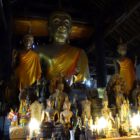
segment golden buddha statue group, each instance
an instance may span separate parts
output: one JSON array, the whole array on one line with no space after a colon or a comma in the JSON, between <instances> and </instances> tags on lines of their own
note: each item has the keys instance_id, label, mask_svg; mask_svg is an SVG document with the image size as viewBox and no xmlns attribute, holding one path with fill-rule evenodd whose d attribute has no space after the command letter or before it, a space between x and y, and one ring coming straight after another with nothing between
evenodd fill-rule
<instances>
[{"instance_id":1,"label":"golden buddha statue group","mask_svg":"<svg viewBox=\"0 0 140 140\"><path fill-rule=\"evenodd\" d=\"M35 118L39 122L54 122L56 113L58 117L58 121L62 123L71 123L71 119L73 115L71 108L71 104L69 100L68 96L64 91L64 84L65 86L64 79L60 74L67 79L71 79L72 76L76 74L75 82L78 81L83 81L89 77L88 59L85 53L82 49L69 45L69 39L72 25L72 21L70 15L64 12L55 12L50 16L48 24L49 25L48 29L51 42L52 43L44 47L39 46L37 53L33 49L34 37L30 34L28 34L23 37L21 46L17 50L13 50L13 54L12 65L17 78L18 84L18 88L20 92L20 106L19 110L20 120L20 125L25 126L29 121L29 119ZM45 75L45 79L50 80L49 92L52 94L47 101L47 106L45 110L38 101L34 101L33 103L28 106L25 99L21 99L24 90L27 89L36 83L40 85L41 75Z\"/></svg>"},{"instance_id":2,"label":"golden buddha statue group","mask_svg":"<svg viewBox=\"0 0 140 140\"><path fill-rule=\"evenodd\" d=\"M77 103L76 99L74 99L73 107L74 111L71 111L71 102L68 95L65 91L65 86L64 79L70 79L74 76L74 82L80 81L81 82L89 78L88 60L84 50L69 45L69 37L71 32L72 22L71 17L67 13L61 12L55 12L49 17L48 28L51 42L52 43L44 47L39 46L38 53L32 50L34 39L32 35L28 34L23 37L22 44L21 48L17 51L13 50L13 67L19 82L20 97L24 96L23 92L25 88L27 88L31 86L35 83L39 84L41 78L42 72L45 72L46 79L50 81L50 85L47 87L51 95L46 100L46 105L45 109L37 100L28 106L25 97L20 99L19 116L19 121L22 126L28 124L29 120L33 118L37 120L42 126L46 126L52 123L54 128L60 123L66 128L70 129L72 122L72 120L75 116L77 125L80 125L82 130L82 125L87 126L92 125L94 120L98 126L98 122L100 118L96 117L95 121L93 118L91 107L92 107L92 102L86 97L84 100L80 101L81 105L81 113L79 116L79 107ZM120 67L119 72L112 77L107 86L107 90L108 98L112 93L115 99L118 113L116 116L116 123L114 120L111 109L109 107L107 94L103 102L103 106L101 110L101 116L105 118L108 122L107 127L108 132L106 137L111 137L112 133L111 131L116 127L117 131L122 127L128 127L130 110L129 101L125 100L124 96L129 94L132 89L133 84L135 79L135 75L134 68L132 61L125 56L127 49L126 45L121 43L118 47L118 52L120 56L116 61ZM9 117L14 123L14 125L17 125L16 114L11 110ZM140 109L140 94L138 94L139 88L135 92L137 99L137 105ZM18 64L17 58L20 62ZM128 122L124 123L126 119ZM69 125L67 128L68 123Z\"/></svg>"}]
</instances>

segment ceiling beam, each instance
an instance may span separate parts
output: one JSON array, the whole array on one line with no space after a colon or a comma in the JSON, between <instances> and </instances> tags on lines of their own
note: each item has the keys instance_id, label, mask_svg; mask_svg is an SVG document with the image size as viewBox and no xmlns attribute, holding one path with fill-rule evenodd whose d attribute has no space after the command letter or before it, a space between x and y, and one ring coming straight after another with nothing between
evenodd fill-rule
<instances>
[{"instance_id":1,"label":"ceiling beam","mask_svg":"<svg viewBox=\"0 0 140 140\"><path fill-rule=\"evenodd\" d=\"M23 12L25 11L18 11L20 12L16 12L14 15L14 18L24 19L22 18L29 19L27 18L36 19L44 19L48 20L49 15L50 13L50 11L48 12L49 14L44 13L40 12L39 14L39 12L29 11ZM72 22L74 23L86 25L92 25L92 24L88 19L82 18L83 19L76 17L72 17Z\"/></svg>"},{"instance_id":2,"label":"ceiling beam","mask_svg":"<svg viewBox=\"0 0 140 140\"><path fill-rule=\"evenodd\" d=\"M130 44L135 40L139 38L140 38L140 34L135 35L137 36L132 37L132 39L126 42L128 45Z\"/></svg>"},{"instance_id":3,"label":"ceiling beam","mask_svg":"<svg viewBox=\"0 0 140 140\"><path fill-rule=\"evenodd\" d=\"M134 5L130 11L123 13L121 17L120 17L115 21L114 26L110 27L112 28L108 30L105 34L105 38L109 36L112 32L115 32L113 31L117 29L117 27L119 27L125 20L126 22L126 18L127 19L140 7L140 1L138 2Z\"/></svg>"}]
</instances>

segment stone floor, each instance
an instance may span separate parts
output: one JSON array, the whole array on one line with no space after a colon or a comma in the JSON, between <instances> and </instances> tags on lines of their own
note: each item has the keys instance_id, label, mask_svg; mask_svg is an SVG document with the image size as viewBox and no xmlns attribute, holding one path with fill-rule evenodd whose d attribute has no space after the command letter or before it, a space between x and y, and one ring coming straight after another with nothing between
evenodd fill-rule
<instances>
[{"instance_id":1,"label":"stone floor","mask_svg":"<svg viewBox=\"0 0 140 140\"><path fill-rule=\"evenodd\" d=\"M101 139L97 139L100 140L140 140L140 137L138 136L134 136L130 137L125 137L115 138L111 138Z\"/></svg>"}]
</instances>

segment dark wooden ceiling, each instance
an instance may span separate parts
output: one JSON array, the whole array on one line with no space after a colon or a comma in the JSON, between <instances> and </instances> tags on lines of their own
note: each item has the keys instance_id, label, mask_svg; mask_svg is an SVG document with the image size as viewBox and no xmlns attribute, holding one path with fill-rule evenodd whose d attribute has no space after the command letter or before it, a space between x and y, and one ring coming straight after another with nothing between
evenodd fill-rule
<instances>
[{"instance_id":1,"label":"dark wooden ceiling","mask_svg":"<svg viewBox=\"0 0 140 140\"><path fill-rule=\"evenodd\" d=\"M13 16L17 19L20 18L25 18L27 21L27 18L40 19L47 19L51 12L61 9L67 12L72 16L73 22L78 23L79 23L79 26L84 24L86 26L93 25L93 29L94 27L94 23L98 21L103 22L104 29L105 31L105 36L104 34L106 45L109 46L116 45L120 37L126 42L130 45L134 46L138 45L139 32L140 28L139 29L140 17L140 1L138 0L86 0L10 0L12 11ZM92 36L90 32L89 30L89 34Z\"/></svg>"},{"instance_id":2,"label":"dark wooden ceiling","mask_svg":"<svg viewBox=\"0 0 140 140\"><path fill-rule=\"evenodd\" d=\"M114 57L116 47L119 41L120 37L128 44L129 48L129 52L133 53L133 55L139 55L140 51L140 46L139 48L140 42L140 0L5 0L1 0L3 3L3 11L1 8L1 12L0 20L2 21L0 25L2 26L2 22L5 27L6 27L5 19L3 14L6 7L6 3L8 3L9 9L11 13L13 20L13 32L15 32L19 35L24 33L27 27L22 28L24 23L30 23L30 21L39 21L46 22L51 12L58 10L63 10L67 12L72 16L73 24L73 30L77 25L77 31L76 29L71 38L72 43L79 44L80 47L84 48L87 52L92 61L94 56L94 51L93 51L96 46L94 44L94 38L97 34L93 31L96 29L96 24L102 24L104 33L104 44L106 51L106 56L108 65L110 65L110 58ZM33 30L36 36L38 31L38 34L43 36L47 35L47 31L43 32L39 30L35 30L36 26L32 22ZM87 37L89 38L83 43L83 38ZM22 20L22 25L21 23Z\"/></svg>"}]
</instances>

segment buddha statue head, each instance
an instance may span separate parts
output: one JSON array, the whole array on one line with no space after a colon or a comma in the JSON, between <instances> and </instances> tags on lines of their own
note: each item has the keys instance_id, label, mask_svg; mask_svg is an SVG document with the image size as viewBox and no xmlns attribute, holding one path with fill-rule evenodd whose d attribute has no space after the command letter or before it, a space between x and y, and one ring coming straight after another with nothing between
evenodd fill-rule
<instances>
[{"instance_id":1,"label":"buddha statue head","mask_svg":"<svg viewBox=\"0 0 140 140\"><path fill-rule=\"evenodd\" d=\"M34 42L34 37L30 34L26 34L23 38L22 40L24 49L26 50L30 50L31 49Z\"/></svg>"},{"instance_id":2,"label":"buddha statue head","mask_svg":"<svg viewBox=\"0 0 140 140\"><path fill-rule=\"evenodd\" d=\"M62 83L58 83L57 88L60 92L61 94L63 92L64 88L64 84Z\"/></svg>"},{"instance_id":3,"label":"buddha statue head","mask_svg":"<svg viewBox=\"0 0 140 140\"><path fill-rule=\"evenodd\" d=\"M71 16L68 14L64 12L59 11L57 12L52 13L49 19L49 22L48 27L51 40L53 40L54 43L60 44L64 44L68 41L71 30Z\"/></svg>"},{"instance_id":4,"label":"buddha statue head","mask_svg":"<svg viewBox=\"0 0 140 140\"><path fill-rule=\"evenodd\" d=\"M47 99L46 101L48 109L49 108L53 108L53 103L51 99Z\"/></svg>"},{"instance_id":5,"label":"buddha statue head","mask_svg":"<svg viewBox=\"0 0 140 140\"><path fill-rule=\"evenodd\" d=\"M121 38L120 41L120 42L118 46L117 47L117 51L119 55L123 57L124 56L127 54L127 44L125 42L124 44Z\"/></svg>"},{"instance_id":6,"label":"buddha statue head","mask_svg":"<svg viewBox=\"0 0 140 140\"><path fill-rule=\"evenodd\" d=\"M118 94L122 93L121 89L121 85L119 84L118 84L114 86L114 90L116 94Z\"/></svg>"},{"instance_id":7,"label":"buddha statue head","mask_svg":"<svg viewBox=\"0 0 140 140\"><path fill-rule=\"evenodd\" d=\"M71 106L71 103L69 102L64 102L63 106L63 110L70 110Z\"/></svg>"},{"instance_id":8,"label":"buddha statue head","mask_svg":"<svg viewBox=\"0 0 140 140\"><path fill-rule=\"evenodd\" d=\"M103 108L108 108L108 101L106 100L104 100L102 104L103 104Z\"/></svg>"}]
</instances>

